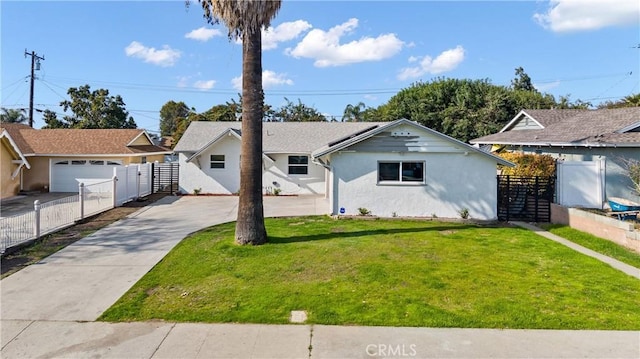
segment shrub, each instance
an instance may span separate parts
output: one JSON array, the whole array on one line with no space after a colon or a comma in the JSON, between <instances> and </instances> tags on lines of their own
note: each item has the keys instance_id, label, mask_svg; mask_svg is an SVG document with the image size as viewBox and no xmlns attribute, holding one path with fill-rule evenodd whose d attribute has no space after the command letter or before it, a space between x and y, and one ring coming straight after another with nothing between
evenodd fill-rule
<instances>
[{"instance_id":1,"label":"shrub","mask_svg":"<svg viewBox=\"0 0 640 359\"><path fill-rule=\"evenodd\" d=\"M545 177L554 176L556 169L556 161L551 155L531 154L518 153L510 152L505 152L498 154L501 158L514 163L517 167L512 167L500 166L502 176L503 175L519 176L528 177L536 176Z\"/></svg>"},{"instance_id":2,"label":"shrub","mask_svg":"<svg viewBox=\"0 0 640 359\"><path fill-rule=\"evenodd\" d=\"M640 161L633 159L622 159L623 164L626 171L626 176L630 179L633 184L631 188L637 195L640 195Z\"/></svg>"},{"instance_id":3,"label":"shrub","mask_svg":"<svg viewBox=\"0 0 640 359\"><path fill-rule=\"evenodd\" d=\"M359 214L363 216L365 216L371 214L370 210L366 209L368 208L361 207L359 209L358 207Z\"/></svg>"}]
</instances>

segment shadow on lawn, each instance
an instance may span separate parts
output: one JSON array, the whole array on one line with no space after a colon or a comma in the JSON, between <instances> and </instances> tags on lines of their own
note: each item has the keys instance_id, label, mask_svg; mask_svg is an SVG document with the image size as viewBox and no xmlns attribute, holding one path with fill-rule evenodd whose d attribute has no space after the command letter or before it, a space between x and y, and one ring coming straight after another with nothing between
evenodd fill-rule
<instances>
[{"instance_id":1,"label":"shadow on lawn","mask_svg":"<svg viewBox=\"0 0 640 359\"><path fill-rule=\"evenodd\" d=\"M482 228L482 226L466 224L467 225L453 226L435 226L415 228L396 228L369 230L349 231L337 231L324 233L320 233L300 236L283 237L279 236L269 236L267 241L271 244L282 244L313 241L341 238L349 238L382 235L404 234L409 233L434 232L445 232L448 234L461 230L469 229Z\"/></svg>"}]
</instances>

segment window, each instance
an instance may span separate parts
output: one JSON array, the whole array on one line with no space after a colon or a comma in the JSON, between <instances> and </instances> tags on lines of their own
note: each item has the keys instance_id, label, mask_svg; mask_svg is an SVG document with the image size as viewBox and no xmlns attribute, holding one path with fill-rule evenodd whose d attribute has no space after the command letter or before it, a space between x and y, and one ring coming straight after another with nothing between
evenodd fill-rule
<instances>
[{"instance_id":1,"label":"window","mask_svg":"<svg viewBox=\"0 0 640 359\"><path fill-rule=\"evenodd\" d=\"M71 163L71 165L85 165L87 161L85 160L72 160Z\"/></svg>"},{"instance_id":2,"label":"window","mask_svg":"<svg viewBox=\"0 0 640 359\"><path fill-rule=\"evenodd\" d=\"M396 161L392 162L378 162L378 183L385 183L395 182L399 183L424 183L424 178L425 174L424 167L424 162L409 162Z\"/></svg>"},{"instance_id":3,"label":"window","mask_svg":"<svg viewBox=\"0 0 640 359\"><path fill-rule=\"evenodd\" d=\"M297 175L304 175L308 174L308 156L288 156L288 174Z\"/></svg>"},{"instance_id":4,"label":"window","mask_svg":"<svg viewBox=\"0 0 640 359\"><path fill-rule=\"evenodd\" d=\"M68 165L69 163L69 161L67 160L63 160L61 161L57 161L53 164L56 165Z\"/></svg>"},{"instance_id":5,"label":"window","mask_svg":"<svg viewBox=\"0 0 640 359\"><path fill-rule=\"evenodd\" d=\"M147 158L146 156L142 156L141 159L141 163L143 164L147 163Z\"/></svg>"},{"instance_id":6,"label":"window","mask_svg":"<svg viewBox=\"0 0 640 359\"><path fill-rule=\"evenodd\" d=\"M92 165L104 165L104 161L102 160L89 160L89 163Z\"/></svg>"},{"instance_id":7,"label":"window","mask_svg":"<svg viewBox=\"0 0 640 359\"><path fill-rule=\"evenodd\" d=\"M215 169L224 169L225 167L225 155L210 155L210 168Z\"/></svg>"}]
</instances>

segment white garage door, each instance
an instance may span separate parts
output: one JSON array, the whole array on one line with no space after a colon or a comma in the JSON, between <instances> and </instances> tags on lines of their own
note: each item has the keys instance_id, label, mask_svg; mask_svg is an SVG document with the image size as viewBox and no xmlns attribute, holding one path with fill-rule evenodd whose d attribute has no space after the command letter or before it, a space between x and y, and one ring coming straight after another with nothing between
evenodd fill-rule
<instances>
[{"instance_id":1,"label":"white garage door","mask_svg":"<svg viewBox=\"0 0 640 359\"><path fill-rule=\"evenodd\" d=\"M79 183L76 179L78 178L103 179L110 179L113 175L113 167L122 165L122 161L118 161L99 159L88 159L84 160L72 159L61 159L59 160L52 160L50 166L50 192L77 192Z\"/></svg>"}]
</instances>

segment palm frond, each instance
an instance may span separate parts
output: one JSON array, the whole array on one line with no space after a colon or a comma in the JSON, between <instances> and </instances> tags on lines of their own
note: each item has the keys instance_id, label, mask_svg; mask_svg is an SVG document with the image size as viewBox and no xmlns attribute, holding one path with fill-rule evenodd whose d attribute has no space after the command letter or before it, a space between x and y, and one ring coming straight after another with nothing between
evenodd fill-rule
<instances>
[{"instance_id":1,"label":"palm frond","mask_svg":"<svg viewBox=\"0 0 640 359\"><path fill-rule=\"evenodd\" d=\"M209 23L214 24L221 22L228 28L228 36L235 39L242 38L243 33L250 32L260 31L262 27L268 27L271 21L276 15L281 6L281 0L199 0L204 11L204 17Z\"/></svg>"}]
</instances>

